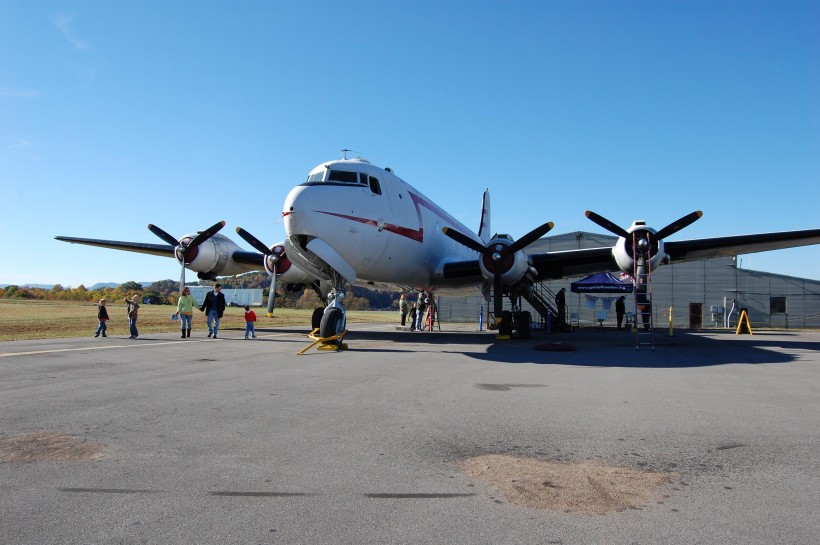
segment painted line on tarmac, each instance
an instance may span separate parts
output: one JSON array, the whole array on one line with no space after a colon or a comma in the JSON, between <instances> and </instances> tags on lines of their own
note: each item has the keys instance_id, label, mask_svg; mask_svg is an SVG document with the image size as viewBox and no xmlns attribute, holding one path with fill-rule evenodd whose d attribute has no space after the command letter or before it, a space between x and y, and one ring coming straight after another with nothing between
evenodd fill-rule
<instances>
[{"instance_id":1,"label":"painted line on tarmac","mask_svg":"<svg viewBox=\"0 0 820 545\"><path fill-rule=\"evenodd\" d=\"M177 341L164 341L164 342L131 344L125 345L113 345L92 347L74 348L69 348L20 352L0 353L0 357L5 357L27 355L31 355L66 352L80 351L99 350L123 348L129 348L141 346L152 346L169 344L173 344Z\"/></svg>"},{"instance_id":2,"label":"painted line on tarmac","mask_svg":"<svg viewBox=\"0 0 820 545\"><path fill-rule=\"evenodd\" d=\"M171 340L167 341L146 343L141 341L137 341L133 344L119 345L111 345L76 348L68 348L19 352L8 352L0 353L0 358L18 356L81 351L99 350L141 347L180 344L195 342L214 342L214 339L206 339L193 339L180 342L182 340ZM258 334L257 338L262 338L289 335L286 333L281 334L267 335L262 336ZM240 338L224 338L215 340L218 342L222 340L243 340Z\"/></svg>"}]
</instances>

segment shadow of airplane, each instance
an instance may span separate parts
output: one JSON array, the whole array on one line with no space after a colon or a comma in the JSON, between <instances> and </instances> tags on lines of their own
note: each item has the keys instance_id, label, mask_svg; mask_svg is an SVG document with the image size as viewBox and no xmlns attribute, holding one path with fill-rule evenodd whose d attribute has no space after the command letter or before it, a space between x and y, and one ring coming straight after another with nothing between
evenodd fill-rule
<instances>
[{"instance_id":1,"label":"shadow of airplane","mask_svg":"<svg viewBox=\"0 0 820 545\"><path fill-rule=\"evenodd\" d=\"M419 346L442 347L442 352L462 354L480 361L511 364L563 365L568 366L643 368L685 368L735 364L750 365L788 363L796 360L800 351L820 351L820 336L814 333L782 332L762 332L751 335L735 335L732 331L678 332L671 338L664 331L655 333L655 351L643 344L637 351L634 334L613 330L548 334L534 331L532 339L496 341L493 333L473 331L445 331L437 332L413 332L397 330L369 329L358 323L357 328L345 337L350 350L364 352L415 352ZM575 352L556 352L535 350L537 346L556 342L569 343L576 347ZM257 328L257 332L293 333L294 329ZM357 345L356 340L379 345Z\"/></svg>"}]
</instances>

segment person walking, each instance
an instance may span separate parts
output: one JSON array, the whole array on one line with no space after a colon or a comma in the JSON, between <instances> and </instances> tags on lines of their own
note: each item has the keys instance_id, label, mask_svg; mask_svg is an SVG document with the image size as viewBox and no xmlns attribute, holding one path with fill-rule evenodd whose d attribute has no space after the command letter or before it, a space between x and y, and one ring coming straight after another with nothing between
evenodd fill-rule
<instances>
[{"instance_id":1,"label":"person walking","mask_svg":"<svg viewBox=\"0 0 820 545\"><path fill-rule=\"evenodd\" d=\"M615 305L617 321L617 329L620 330L622 329L622 324L625 314L625 296L620 296L616 301Z\"/></svg>"},{"instance_id":2,"label":"person walking","mask_svg":"<svg viewBox=\"0 0 820 545\"><path fill-rule=\"evenodd\" d=\"M99 323L98 327L94 336L98 338L101 334L103 337L107 337L106 329L107 330L106 322L109 318L106 307L106 299L102 299L99 301L98 314L98 319Z\"/></svg>"},{"instance_id":3,"label":"person walking","mask_svg":"<svg viewBox=\"0 0 820 545\"><path fill-rule=\"evenodd\" d=\"M404 326L406 325L406 320L409 310L409 305L406 294L402 293L400 297L399 306L401 317L401 325Z\"/></svg>"},{"instance_id":4,"label":"person walking","mask_svg":"<svg viewBox=\"0 0 820 545\"><path fill-rule=\"evenodd\" d=\"M250 306L245 306L245 317L246 327L244 339L248 339L250 334L254 340L256 338L255 331L255 323L257 319L256 315L254 311L250 309Z\"/></svg>"},{"instance_id":5,"label":"person walking","mask_svg":"<svg viewBox=\"0 0 820 545\"><path fill-rule=\"evenodd\" d=\"M219 323L223 315L224 310L226 306L224 294L221 293L221 284L217 283L212 291L207 294L200 310L206 313L208 329L209 330L208 337L217 338Z\"/></svg>"},{"instance_id":6,"label":"person walking","mask_svg":"<svg viewBox=\"0 0 820 545\"><path fill-rule=\"evenodd\" d=\"M193 311L197 304L195 298L190 294L190 290L186 285L183 289L177 305L177 315L179 316L181 324L181 338L190 337L192 326L192 321Z\"/></svg>"},{"instance_id":7,"label":"person walking","mask_svg":"<svg viewBox=\"0 0 820 545\"><path fill-rule=\"evenodd\" d=\"M138 310L140 306L138 302L138 295L134 294L130 301L125 297L125 302L127 305L127 313L129 320L129 328L131 335L128 339L135 339L139 337L137 326L138 314Z\"/></svg>"}]
</instances>

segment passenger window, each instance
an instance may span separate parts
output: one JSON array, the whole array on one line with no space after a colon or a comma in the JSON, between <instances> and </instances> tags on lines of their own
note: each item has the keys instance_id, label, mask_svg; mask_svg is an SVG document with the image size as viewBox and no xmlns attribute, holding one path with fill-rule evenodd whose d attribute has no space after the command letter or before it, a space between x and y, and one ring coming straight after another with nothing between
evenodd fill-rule
<instances>
[{"instance_id":1,"label":"passenger window","mask_svg":"<svg viewBox=\"0 0 820 545\"><path fill-rule=\"evenodd\" d=\"M371 176L370 178L369 176L369 182L371 191L375 194L380 195L382 194L380 186L380 184L377 178Z\"/></svg>"}]
</instances>

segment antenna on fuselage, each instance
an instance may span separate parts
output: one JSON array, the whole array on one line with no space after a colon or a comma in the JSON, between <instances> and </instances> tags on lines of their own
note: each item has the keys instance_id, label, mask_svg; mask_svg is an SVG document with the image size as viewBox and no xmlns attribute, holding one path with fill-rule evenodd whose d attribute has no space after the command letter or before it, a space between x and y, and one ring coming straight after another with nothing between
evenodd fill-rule
<instances>
[{"instance_id":1,"label":"antenna on fuselage","mask_svg":"<svg viewBox=\"0 0 820 545\"><path fill-rule=\"evenodd\" d=\"M342 149L341 152L344 160L347 160L348 158L348 153L361 153L354 150L348 149Z\"/></svg>"}]
</instances>

